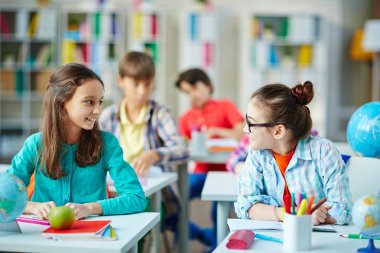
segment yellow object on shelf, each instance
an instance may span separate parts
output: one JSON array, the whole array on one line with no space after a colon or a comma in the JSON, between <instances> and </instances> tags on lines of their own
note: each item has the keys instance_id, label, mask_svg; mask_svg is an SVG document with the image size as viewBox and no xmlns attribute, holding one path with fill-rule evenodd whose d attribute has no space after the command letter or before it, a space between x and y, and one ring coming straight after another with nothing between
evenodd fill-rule
<instances>
[{"instance_id":1,"label":"yellow object on shelf","mask_svg":"<svg viewBox=\"0 0 380 253\"><path fill-rule=\"evenodd\" d=\"M353 60L360 61L365 61L372 60L374 56L374 53L369 51L366 51L362 46L364 35L364 33L362 29L357 29L354 34L353 36L352 43L350 51L350 55Z\"/></svg>"}]
</instances>

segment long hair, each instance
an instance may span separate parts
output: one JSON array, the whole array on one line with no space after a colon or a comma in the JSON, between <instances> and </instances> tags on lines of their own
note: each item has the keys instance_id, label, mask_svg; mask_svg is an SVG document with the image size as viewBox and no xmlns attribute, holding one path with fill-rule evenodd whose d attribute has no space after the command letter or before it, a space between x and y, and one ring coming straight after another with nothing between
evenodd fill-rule
<instances>
[{"instance_id":1,"label":"long hair","mask_svg":"<svg viewBox=\"0 0 380 253\"><path fill-rule=\"evenodd\" d=\"M70 63L62 66L51 75L47 89L44 97L43 106L44 111L41 128L42 134L42 145L39 151L39 155L41 170L51 178L56 179L66 176L61 164L61 159L65 151L64 144L67 139L67 135L69 130L67 126L68 116L64 107L64 103L72 98L77 88L82 85L88 80L98 80L104 88L103 82L98 75L84 65L75 63ZM102 140L100 134L98 123L96 122L92 130L82 130L75 156L75 162L82 167L88 165L94 164L100 160L102 148Z\"/></svg>"}]
</instances>

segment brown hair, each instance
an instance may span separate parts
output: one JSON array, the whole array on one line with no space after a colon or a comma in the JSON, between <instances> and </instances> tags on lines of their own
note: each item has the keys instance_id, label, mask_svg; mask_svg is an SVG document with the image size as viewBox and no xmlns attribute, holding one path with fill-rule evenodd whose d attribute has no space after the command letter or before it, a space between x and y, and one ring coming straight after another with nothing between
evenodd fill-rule
<instances>
[{"instance_id":1,"label":"brown hair","mask_svg":"<svg viewBox=\"0 0 380 253\"><path fill-rule=\"evenodd\" d=\"M254 92L251 98L259 102L269 109L270 120L268 119L271 123L278 124L282 124L292 132L293 139L297 141L309 135L312 127L312 121L309 108L306 106L312 99L314 95L313 84L309 81L307 81L302 84L300 83L292 88L282 84L270 84L263 87Z\"/></svg>"},{"instance_id":2,"label":"brown hair","mask_svg":"<svg viewBox=\"0 0 380 253\"><path fill-rule=\"evenodd\" d=\"M181 82L185 81L186 82L190 84L191 86L195 86L195 85L198 81L203 82L206 86L210 87L211 93L213 92L213 87L211 82L210 79L206 73L206 72L201 69L197 68L194 68L187 70L179 74L179 76L176 82L175 81L175 85L178 89L182 88L180 86Z\"/></svg>"},{"instance_id":3,"label":"brown hair","mask_svg":"<svg viewBox=\"0 0 380 253\"><path fill-rule=\"evenodd\" d=\"M67 114L64 108L64 103L72 98L77 88L82 85L88 80L98 80L104 88L103 82L98 75L84 65L75 63L70 63L62 66L51 75L47 89L44 97L43 106L44 113L41 126L42 136L42 145L39 151L39 156L41 163L41 170L51 178L56 179L66 176L61 165L61 158L64 152L63 145L67 138L68 129L67 128ZM99 129L97 121L92 130L82 130L82 132L75 155L75 162L82 167L88 165L94 164L99 161L102 149L102 141Z\"/></svg>"},{"instance_id":4,"label":"brown hair","mask_svg":"<svg viewBox=\"0 0 380 253\"><path fill-rule=\"evenodd\" d=\"M152 57L145 53L141 52L135 52L133 51L126 54L119 62L119 74L121 78L129 77L135 80L152 80L155 75L155 68L154 63Z\"/></svg>"}]
</instances>

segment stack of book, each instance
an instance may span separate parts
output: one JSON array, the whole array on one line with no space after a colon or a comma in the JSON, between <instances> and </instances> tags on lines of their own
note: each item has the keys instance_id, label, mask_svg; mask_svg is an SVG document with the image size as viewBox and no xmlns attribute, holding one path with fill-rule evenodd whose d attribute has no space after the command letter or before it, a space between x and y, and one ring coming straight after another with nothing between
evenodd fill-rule
<instances>
[{"instance_id":1,"label":"stack of book","mask_svg":"<svg viewBox=\"0 0 380 253\"><path fill-rule=\"evenodd\" d=\"M109 220L76 220L73 226L69 229L55 229L50 227L42 231L41 235L46 238L56 240L62 241L81 240L117 240L115 231L110 224L112 222Z\"/></svg>"}]
</instances>

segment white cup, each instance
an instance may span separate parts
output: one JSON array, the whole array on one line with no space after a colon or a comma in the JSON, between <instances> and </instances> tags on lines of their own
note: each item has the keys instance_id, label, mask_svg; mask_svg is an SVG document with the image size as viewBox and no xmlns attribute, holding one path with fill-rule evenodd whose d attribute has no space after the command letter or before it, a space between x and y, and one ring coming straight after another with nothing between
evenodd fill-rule
<instances>
[{"instance_id":1,"label":"white cup","mask_svg":"<svg viewBox=\"0 0 380 253\"><path fill-rule=\"evenodd\" d=\"M206 145L207 137L206 133L201 131L192 131L191 135L190 150L190 154L193 156L206 156L207 154L207 149Z\"/></svg>"},{"instance_id":2,"label":"white cup","mask_svg":"<svg viewBox=\"0 0 380 253\"><path fill-rule=\"evenodd\" d=\"M303 215L299 216L286 213L284 214L283 231L283 241L284 251L289 252L306 251L311 249L312 224L312 215Z\"/></svg>"}]
</instances>

